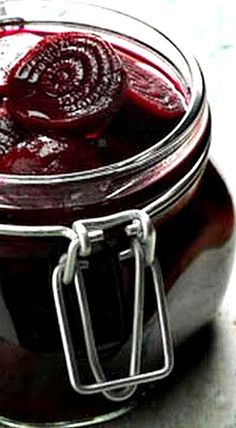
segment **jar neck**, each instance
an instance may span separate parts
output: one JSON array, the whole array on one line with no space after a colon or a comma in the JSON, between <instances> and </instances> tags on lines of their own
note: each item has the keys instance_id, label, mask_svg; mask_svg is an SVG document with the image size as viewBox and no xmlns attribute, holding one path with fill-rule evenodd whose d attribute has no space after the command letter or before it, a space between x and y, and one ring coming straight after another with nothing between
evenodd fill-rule
<instances>
[{"instance_id":1,"label":"jar neck","mask_svg":"<svg viewBox=\"0 0 236 428\"><path fill-rule=\"evenodd\" d=\"M160 219L175 209L181 209L181 205L185 204L198 184L207 163L209 150L211 125L208 104L204 102L195 123L184 144L163 161L143 170L137 169L136 173L117 177L117 181L104 180L102 185L98 187L96 178L90 181L85 190L83 182L69 181L43 185L28 184L22 187L17 183L11 183L11 187L5 186L9 193L5 194L3 185L1 198L3 203L0 210L7 213L8 222L11 215L10 223L18 224L61 224L63 218L63 224L69 225L74 221L80 218L99 217L130 209L143 209L151 218Z\"/></svg>"},{"instance_id":2,"label":"jar neck","mask_svg":"<svg viewBox=\"0 0 236 428\"><path fill-rule=\"evenodd\" d=\"M207 164L210 144L211 132L211 120L209 107L204 96L202 105L195 119L187 131L185 137L183 137L183 144L167 158L163 161L164 165L159 175L159 190L156 197L145 206L145 211L152 217L163 217L167 211L169 211L177 204L181 205L182 200L186 201L198 184Z\"/></svg>"},{"instance_id":3,"label":"jar neck","mask_svg":"<svg viewBox=\"0 0 236 428\"><path fill-rule=\"evenodd\" d=\"M208 156L211 126L209 108L204 96L196 117L181 135L182 141L181 145L162 160L154 162L150 151L150 164L142 167L134 162L133 168L122 174L114 169L110 175L100 176L96 172L87 180L77 180L76 176L65 177L65 180L53 178L47 178L36 181L41 177L33 177L26 179L22 177L4 177L2 183L0 207L1 211L7 211L7 215L12 212L11 223L35 224L40 223L44 224L58 222L62 218L69 222L82 218L111 214L123 210L136 208L145 210L151 217L157 215L161 217L188 193L190 189L195 187L204 170ZM30 211L30 218L25 214Z\"/></svg>"},{"instance_id":4,"label":"jar neck","mask_svg":"<svg viewBox=\"0 0 236 428\"><path fill-rule=\"evenodd\" d=\"M109 193L104 204L100 204L99 215L103 215L112 214L121 210L135 208L142 209L148 213L150 217L160 218L165 217L167 211L170 213L178 204L178 210L186 203L197 186L207 164L210 144L211 130L211 120L209 107L204 91L199 109L190 123L183 131L179 133L175 148L172 150L167 144L166 151L167 155L160 160L158 154L158 147L149 153L150 159L149 165L142 168L138 167L135 171L135 164L131 174L118 177L116 183L113 181L113 191ZM94 216L93 209L90 215ZM158 160L153 162L153 158Z\"/></svg>"}]
</instances>

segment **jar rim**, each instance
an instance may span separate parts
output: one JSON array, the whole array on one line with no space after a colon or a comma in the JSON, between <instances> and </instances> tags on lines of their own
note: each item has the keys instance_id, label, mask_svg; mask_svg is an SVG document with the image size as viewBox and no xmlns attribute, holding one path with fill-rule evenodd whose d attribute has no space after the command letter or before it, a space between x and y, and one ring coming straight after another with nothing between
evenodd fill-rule
<instances>
[{"instance_id":1,"label":"jar rim","mask_svg":"<svg viewBox=\"0 0 236 428\"><path fill-rule=\"evenodd\" d=\"M96 168L75 172L60 174L29 175L23 174L6 174L0 173L0 180L10 184L50 185L51 184L87 181L98 178L110 178L115 175L118 176L123 176L143 169L161 161L180 147L182 143L186 141L189 127L193 122L201 108L205 91L205 85L201 70L197 61L193 55L178 45L176 45L170 37L155 27L137 17L131 15L125 12L102 5L81 1L76 1L77 5L81 5L99 8L112 13L118 14L138 23L155 32L169 43L180 53L185 63L188 67L192 80L191 93L191 98L184 115L171 132L151 146L135 155L126 159ZM36 23L35 21L21 20L26 24ZM75 3L73 0L70 0L66 3ZM55 23L52 19L46 23ZM0 20L4 19L4 14ZM37 22L42 22L41 19Z\"/></svg>"}]
</instances>

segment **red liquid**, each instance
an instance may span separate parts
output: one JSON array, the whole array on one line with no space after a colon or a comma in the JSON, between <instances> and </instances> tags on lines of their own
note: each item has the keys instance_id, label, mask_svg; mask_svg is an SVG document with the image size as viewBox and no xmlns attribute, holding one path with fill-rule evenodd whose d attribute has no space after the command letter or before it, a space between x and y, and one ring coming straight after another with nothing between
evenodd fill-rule
<instances>
[{"instance_id":1,"label":"red liquid","mask_svg":"<svg viewBox=\"0 0 236 428\"><path fill-rule=\"evenodd\" d=\"M99 395L92 397L83 397L72 390L68 378L51 288L51 276L61 254L67 250L68 242L61 239L1 238L0 247L1 311L0 352L0 413L10 419L29 422L52 422L70 420L77 420L110 412L119 408L119 404L110 403ZM162 267L165 287L168 294L173 333L179 343L212 317L224 291L230 269L233 251L232 237L233 225L233 212L231 200L224 184L212 165L208 164L200 183L172 207L168 215L162 219L154 218L158 236L157 254ZM129 259L121 264L118 259L118 248L127 246L121 230L110 232L105 243L98 244L95 253L89 258L82 261L83 270L100 357L110 376L120 371L127 373L129 355L126 349L132 324L133 280L133 261ZM69 172L106 165L132 156L149 147L173 130L184 114L184 109L174 117L157 116L146 101L129 95L101 135L83 139L82 143L78 141L78 164L69 153L64 164L63 155L59 164ZM22 209L1 209L0 214L1 222L33 224L60 224L69 225L78 218L96 216L130 208L145 206L164 190L166 185L175 181L194 160L197 153L209 138L210 128L209 122L204 135L195 152L175 171L167 177L165 182L150 180L150 184L111 201L100 201L71 208L70 204L54 208ZM147 334L145 341L145 367L156 367L156 359L160 358L160 344L156 333L154 296L147 272L146 285L145 330ZM25 173L58 173L51 166L49 156L43 163L41 157L31 159L26 155L20 164L16 149L15 161L11 163L12 151L2 157L2 172L7 164L8 172ZM88 368L84 358L84 348L79 317L72 290L68 289L65 297L81 373L87 382ZM174 84L181 100L185 92L178 81L169 77L170 84ZM130 53L133 66L138 69L140 58ZM153 66L153 76L160 73L159 66ZM142 58L143 65L150 65L149 60ZM63 185L58 185L58 190L62 195ZM9 156L8 163L4 160L4 156ZM79 143L83 148L82 159ZM163 80L168 77L163 71ZM73 141L77 138L70 135Z\"/></svg>"},{"instance_id":2,"label":"red liquid","mask_svg":"<svg viewBox=\"0 0 236 428\"><path fill-rule=\"evenodd\" d=\"M180 86L180 82L175 81L164 73L147 59L116 47L116 51L121 59L132 89L127 88L121 105L109 119L105 128L89 135L80 135L80 129L76 128L68 131L34 127L33 129L25 123L21 126L14 117L10 116L14 123L12 134L15 133L15 140L19 142L7 150L0 158L0 172L14 174L52 174L73 172L96 168L123 160L133 156L147 149L171 132L185 114L187 92L184 99L184 89ZM30 34L21 30L14 36L19 37ZM4 107L8 101L7 88L1 91L7 95L4 101ZM163 102L164 97L169 98L170 109L168 103ZM18 91L17 95L19 100L22 94ZM10 32L11 39L15 33Z\"/></svg>"}]
</instances>

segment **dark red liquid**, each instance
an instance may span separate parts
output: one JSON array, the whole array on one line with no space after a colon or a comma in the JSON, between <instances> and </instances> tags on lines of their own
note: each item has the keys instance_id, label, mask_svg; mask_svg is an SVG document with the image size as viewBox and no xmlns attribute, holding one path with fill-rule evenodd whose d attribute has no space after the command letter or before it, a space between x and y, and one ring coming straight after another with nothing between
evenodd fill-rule
<instances>
[{"instance_id":1,"label":"dark red liquid","mask_svg":"<svg viewBox=\"0 0 236 428\"><path fill-rule=\"evenodd\" d=\"M0 306L0 414L11 419L34 423L84 419L116 410L121 405L109 402L99 395L84 397L74 392L69 382L61 341L52 293L51 276L61 254L67 250L68 242L61 238L26 238L0 237L0 273L1 293ZM231 199L224 183L213 166L208 162L201 180L169 210L168 215L153 219L157 232L157 254L162 268L165 286L168 297L172 331L177 344L182 341L212 318L224 292L231 266L234 245L232 238L234 218ZM120 373L127 374L129 355L127 347L132 326L132 318L134 267L132 258L120 263L118 252L128 245L121 229L109 232L104 243L97 244L94 254L87 259L80 260L88 295L99 353L108 376L118 377ZM184 108L179 114L169 117L154 113L152 105L140 96L129 94L100 136L86 137L82 142L83 151L82 162L78 143L78 164L70 155L60 162L67 172L103 166L130 157L152 145L173 130L184 114ZM78 218L96 216L130 208L145 206L165 189L166 182L161 184L157 181L123 198L98 203L71 209L70 204L49 209L43 207L36 209L0 209L0 222L32 224L62 224L70 226ZM161 360L160 340L156 327L156 306L148 271L146 277L144 364L146 368L156 368L157 361ZM72 287L65 291L65 299L82 379L85 383L92 381L86 361L80 321ZM7 164L8 172L31 173L56 173L59 171L47 169L51 158L47 157L46 161L26 155L20 163L16 150L3 155L2 172ZM176 81L169 78L170 83L181 99L187 91ZM209 122L199 148L206 144L211 133ZM178 179L183 171L179 168L175 175L167 179L169 185ZM140 57L129 53L132 64L137 70ZM180 166L184 170L195 160L193 156ZM153 75L160 74L159 67L153 67ZM69 138L68 134L60 133L59 138ZM59 184L58 193L63 191L63 185ZM76 140L74 133L69 139ZM142 59L144 65L151 65ZM167 79L164 71L162 79ZM32 170L32 158L35 171ZM36 197L40 197L40 188Z\"/></svg>"},{"instance_id":2,"label":"dark red liquid","mask_svg":"<svg viewBox=\"0 0 236 428\"><path fill-rule=\"evenodd\" d=\"M0 172L16 174L52 174L72 172L96 168L129 158L147 149L171 132L181 119L185 112L188 94L178 81L168 76L146 58L123 50L120 46L114 49L120 57L127 75L128 86L125 92L124 98L119 108L107 118L107 123L89 135L81 135L79 128L68 130L56 130L48 128L30 127L27 123L19 124L16 118L9 113L10 117L14 123L13 129L8 133L15 135L16 144L12 144L0 158ZM22 29L17 33L3 33L3 37L19 37L31 34ZM8 107L8 91L7 84L3 91L3 108ZM4 122L0 129L6 138ZM22 94L18 91L17 95L19 100ZM37 105L37 99L35 99L35 110ZM166 102L162 101L166 98L170 97Z\"/></svg>"}]
</instances>

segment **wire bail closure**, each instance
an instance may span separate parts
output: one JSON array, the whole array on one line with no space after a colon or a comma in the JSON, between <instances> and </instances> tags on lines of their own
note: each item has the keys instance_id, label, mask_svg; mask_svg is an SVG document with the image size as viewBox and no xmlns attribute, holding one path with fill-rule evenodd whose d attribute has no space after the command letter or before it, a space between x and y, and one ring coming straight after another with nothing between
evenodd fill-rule
<instances>
[{"instance_id":1,"label":"wire bail closure","mask_svg":"<svg viewBox=\"0 0 236 428\"><path fill-rule=\"evenodd\" d=\"M60 258L59 263L54 270L52 281L53 292L60 331L70 382L74 390L81 394L88 394L101 393L108 399L112 401L124 401L133 395L139 384L145 383L161 379L169 375L173 366L173 348L167 314L163 283L160 268L155 258L155 250L156 232L148 214L143 210L127 210L113 215L92 219L80 220L73 223L72 228L75 234L69 245L67 253ZM86 257L90 255L93 249L93 244L104 239L104 230L123 223L126 235L130 238L130 247L127 251L134 257L135 273L133 318L129 372L127 377L111 380L107 380L100 362L94 335L86 289L82 272L77 261L77 256ZM143 337L143 323L145 288L145 268L150 269L155 293L159 326L164 360L163 367L151 372L141 373ZM69 325L63 293L63 289L68 286L74 286L76 294L77 302L81 318L86 350L90 369L96 382L87 386L81 383L79 369ZM122 261L122 254L119 255Z\"/></svg>"}]
</instances>

